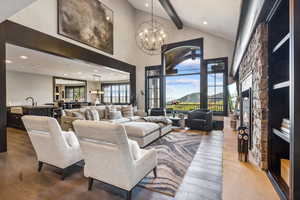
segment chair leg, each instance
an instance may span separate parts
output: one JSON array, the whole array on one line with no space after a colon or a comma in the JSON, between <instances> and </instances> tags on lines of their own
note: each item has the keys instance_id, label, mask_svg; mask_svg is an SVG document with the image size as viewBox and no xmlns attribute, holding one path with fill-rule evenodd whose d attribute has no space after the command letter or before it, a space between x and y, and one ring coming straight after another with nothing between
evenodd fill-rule
<instances>
[{"instance_id":1,"label":"chair leg","mask_svg":"<svg viewBox=\"0 0 300 200\"><path fill-rule=\"evenodd\" d=\"M154 176L154 178L157 178L157 168L156 166L153 170Z\"/></svg>"},{"instance_id":2,"label":"chair leg","mask_svg":"<svg viewBox=\"0 0 300 200\"><path fill-rule=\"evenodd\" d=\"M38 172L40 172L41 171L43 166L43 162L39 161L38 164Z\"/></svg>"},{"instance_id":3,"label":"chair leg","mask_svg":"<svg viewBox=\"0 0 300 200\"><path fill-rule=\"evenodd\" d=\"M62 169L61 176L61 180L64 180L66 176L66 169Z\"/></svg>"},{"instance_id":4,"label":"chair leg","mask_svg":"<svg viewBox=\"0 0 300 200\"><path fill-rule=\"evenodd\" d=\"M132 190L128 191L127 192L127 200L131 200Z\"/></svg>"},{"instance_id":5,"label":"chair leg","mask_svg":"<svg viewBox=\"0 0 300 200\"><path fill-rule=\"evenodd\" d=\"M89 177L88 180L89 178L88 183L88 189L89 191L92 190L93 181L94 179Z\"/></svg>"}]
</instances>

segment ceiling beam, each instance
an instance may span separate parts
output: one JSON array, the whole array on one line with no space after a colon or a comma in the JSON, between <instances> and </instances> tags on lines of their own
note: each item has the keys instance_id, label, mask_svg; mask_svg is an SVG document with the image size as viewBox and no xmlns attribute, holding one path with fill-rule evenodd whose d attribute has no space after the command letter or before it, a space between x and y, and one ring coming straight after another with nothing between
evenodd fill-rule
<instances>
[{"instance_id":1,"label":"ceiling beam","mask_svg":"<svg viewBox=\"0 0 300 200\"><path fill-rule=\"evenodd\" d=\"M173 6L169 0L159 0L159 1L164 9L172 20L178 29L183 29L183 24L181 20L178 15Z\"/></svg>"}]
</instances>

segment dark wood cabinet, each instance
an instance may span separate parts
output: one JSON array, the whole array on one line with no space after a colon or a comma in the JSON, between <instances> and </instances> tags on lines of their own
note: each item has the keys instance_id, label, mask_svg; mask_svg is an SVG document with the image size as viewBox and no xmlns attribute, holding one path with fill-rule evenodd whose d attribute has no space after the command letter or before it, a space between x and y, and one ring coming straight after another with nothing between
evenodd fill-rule
<instances>
[{"instance_id":1,"label":"dark wood cabinet","mask_svg":"<svg viewBox=\"0 0 300 200\"><path fill-rule=\"evenodd\" d=\"M300 24L300 2L296 0L276 0L267 20L268 28L268 42L269 50L268 54L269 60L269 124L268 147L268 168L267 173L274 187L282 199L296 200L300 199L300 144L300 135L297 133L300 128L300 120L299 115L300 108L299 104L300 98L299 92L300 86L299 71L300 58L298 54L300 51ZM286 130L286 124L289 124Z\"/></svg>"},{"instance_id":2,"label":"dark wood cabinet","mask_svg":"<svg viewBox=\"0 0 300 200\"><path fill-rule=\"evenodd\" d=\"M53 111L54 107L50 106L39 106L35 107L27 106L23 106L23 114L12 113L10 108L7 109L7 127L10 127L25 130L25 128L21 118L25 115L45 116L53 117Z\"/></svg>"},{"instance_id":3,"label":"dark wood cabinet","mask_svg":"<svg viewBox=\"0 0 300 200\"><path fill-rule=\"evenodd\" d=\"M20 129L25 130L25 128L21 119L21 117L24 115L19 114L15 114L8 112L7 115L7 125L8 127Z\"/></svg>"}]
</instances>

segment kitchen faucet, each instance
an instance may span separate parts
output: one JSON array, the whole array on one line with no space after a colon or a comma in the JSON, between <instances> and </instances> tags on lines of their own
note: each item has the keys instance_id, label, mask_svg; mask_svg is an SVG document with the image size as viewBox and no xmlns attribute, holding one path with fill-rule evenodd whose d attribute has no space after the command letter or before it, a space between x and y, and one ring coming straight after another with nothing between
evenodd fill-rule
<instances>
[{"instance_id":1,"label":"kitchen faucet","mask_svg":"<svg viewBox=\"0 0 300 200\"><path fill-rule=\"evenodd\" d=\"M31 97L28 97L25 99L26 101L31 100L32 102L32 106L36 106L34 105L36 104L34 98L30 96Z\"/></svg>"}]
</instances>

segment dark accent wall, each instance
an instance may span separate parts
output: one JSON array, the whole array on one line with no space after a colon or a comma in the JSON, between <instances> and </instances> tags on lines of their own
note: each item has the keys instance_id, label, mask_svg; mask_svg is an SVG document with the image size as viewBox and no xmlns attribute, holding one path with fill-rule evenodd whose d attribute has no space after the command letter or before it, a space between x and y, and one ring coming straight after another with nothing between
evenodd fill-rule
<instances>
[{"instance_id":1,"label":"dark accent wall","mask_svg":"<svg viewBox=\"0 0 300 200\"><path fill-rule=\"evenodd\" d=\"M0 152L6 152L7 150L7 146L6 127L7 121L6 102L6 66L5 62L6 56L5 37L5 33L4 26L0 26Z\"/></svg>"},{"instance_id":2,"label":"dark accent wall","mask_svg":"<svg viewBox=\"0 0 300 200\"><path fill-rule=\"evenodd\" d=\"M55 55L63 57L70 59L80 60L86 62L92 63L98 65L109 67L130 73L131 89L131 103L136 103L136 68L135 66L90 50L76 45L63 40L29 28L19 24L10 21L6 21L0 24L0 94L0 152L4 152L7 150L6 137L6 84L5 61L6 57L5 52L5 44L8 43L19 46Z\"/></svg>"}]
</instances>

